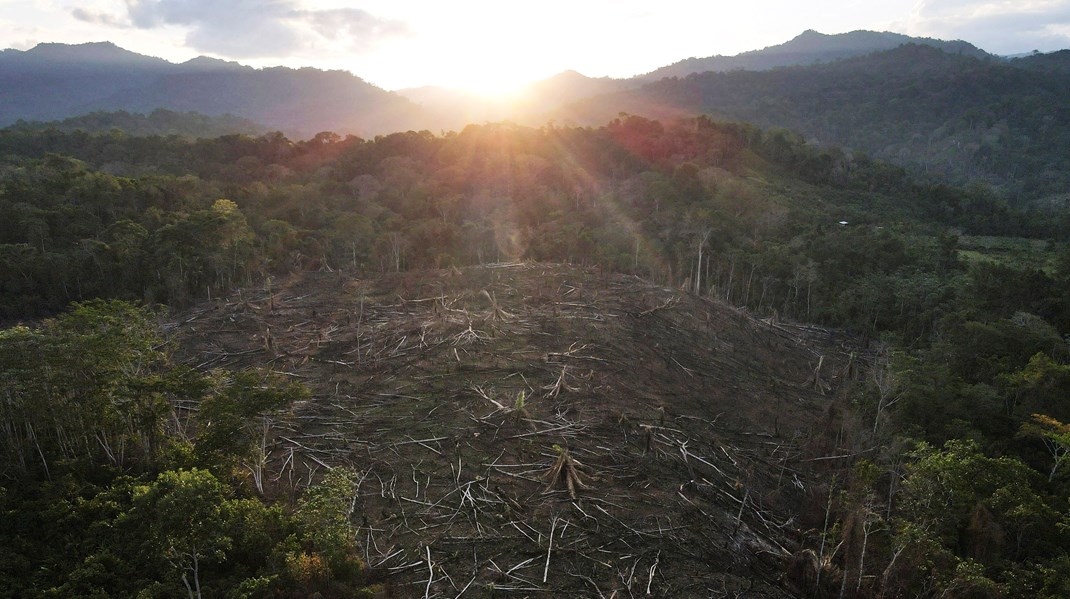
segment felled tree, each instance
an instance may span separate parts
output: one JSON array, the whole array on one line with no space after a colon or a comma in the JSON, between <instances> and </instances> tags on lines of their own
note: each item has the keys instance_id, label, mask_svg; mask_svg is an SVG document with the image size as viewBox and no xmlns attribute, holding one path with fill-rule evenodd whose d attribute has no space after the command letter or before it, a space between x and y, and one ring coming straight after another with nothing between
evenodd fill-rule
<instances>
[{"instance_id":1,"label":"felled tree","mask_svg":"<svg viewBox=\"0 0 1070 599\"><path fill-rule=\"evenodd\" d=\"M585 490L590 488L586 481L587 475L580 470L584 465L571 456L567 448L558 448L558 458L545 475L548 484L546 493L562 487L567 490L571 499L576 500L578 490Z\"/></svg>"}]
</instances>

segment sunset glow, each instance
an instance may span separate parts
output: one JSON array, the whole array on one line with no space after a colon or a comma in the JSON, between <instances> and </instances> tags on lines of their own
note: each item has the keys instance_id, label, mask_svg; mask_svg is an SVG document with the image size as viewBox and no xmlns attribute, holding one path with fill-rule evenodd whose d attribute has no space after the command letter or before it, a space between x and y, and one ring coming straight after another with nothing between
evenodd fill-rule
<instances>
[{"instance_id":1,"label":"sunset glow","mask_svg":"<svg viewBox=\"0 0 1070 599\"><path fill-rule=\"evenodd\" d=\"M1004 3L985 0L969 3L950 3L944 0L898 0L877 4L840 2L810 4L773 0L730 5L672 0L651 4L637 0L574 2L552 0L534 5L472 0L451 3L425 2L273 0L249 11L247 3L200 0L108 0L39 2L17 0L6 2L0 20L0 47L27 49L41 42L78 43L109 40L131 51L181 62L202 54L259 67L279 65L347 70L387 90L431 85L457 87L498 96L531 82L571 68L591 77L630 77L690 57L734 54L780 43L811 27L828 34L867 29L950 39L967 39L989 52L1008 53L1057 49L1069 45L1066 1ZM992 29L996 21L1018 29Z\"/></svg>"}]
</instances>

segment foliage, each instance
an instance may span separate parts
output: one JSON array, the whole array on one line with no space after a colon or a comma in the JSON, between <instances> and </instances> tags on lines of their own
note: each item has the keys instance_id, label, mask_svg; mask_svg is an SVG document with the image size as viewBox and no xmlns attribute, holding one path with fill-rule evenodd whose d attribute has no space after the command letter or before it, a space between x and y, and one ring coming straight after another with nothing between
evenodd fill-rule
<instances>
[{"instance_id":1,"label":"foliage","mask_svg":"<svg viewBox=\"0 0 1070 599\"><path fill-rule=\"evenodd\" d=\"M1041 414L1032 414L1032 421L1022 425L1021 430L1022 434L1041 438L1052 457L1052 465L1048 478L1049 482L1055 477L1058 469L1065 460L1070 452L1070 425L1061 422L1049 416Z\"/></svg>"},{"instance_id":2,"label":"foliage","mask_svg":"<svg viewBox=\"0 0 1070 599\"><path fill-rule=\"evenodd\" d=\"M100 111L47 123L19 121L10 127L19 130L47 130L51 129L67 132L82 131L92 134L110 133L118 129L127 135L138 136L160 135L165 136L175 135L193 138L212 138L235 133L250 135L267 133L264 127L248 120L230 115L209 116L192 112L181 113L164 109L157 109L147 114L130 113L125 111L106 112Z\"/></svg>"},{"instance_id":3,"label":"foliage","mask_svg":"<svg viewBox=\"0 0 1070 599\"><path fill-rule=\"evenodd\" d=\"M885 573L884 592L893 595L904 593L921 595L998 597L1007 594L1014 585L1025 584L1019 579L1026 564L1043 561L1062 541L1049 524L1059 516L1040 486L1037 474L1015 458L990 458L983 455L975 443L955 440L946 443L941 450L923 443L910 455L914 461L909 466L894 516L896 525L890 542L897 558L894 568ZM1017 587L1014 594L1024 593L1026 589Z\"/></svg>"},{"instance_id":4,"label":"foliage","mask_svg":"<svg viewBox=\"0 0 1070 599\"><path fill-rule=\"evenodd\" d=\"M350 469L339 467L331 470L318 485L311 488L302 496L296 514L297 520L305 530L313 551L296 556L297 562L291 562L291 573L300 572L300 579L310 591L332 582L338 585L362 585L364 580L364 565L356 553L356 539L352 519L357 497L358 473ZM325 580L318 572L322 572L327 575Z\"/></svg>"},{"instance_id":5,"label":"foliage","mask_svg":"<svg viewBox=\"0 0 1070 599\"><path fill-rule=\"evenodd\" d=\"M0 468L8 472L26 473L39 470L48 476L53 465L82 460L125 468L133 461L150 466L158 457L171 400L197 392L197 385L185 369L164 369L165 355L155 348L161 343L150 311L123 302L98 300L74 305L72 310L36 329L20 326L0 331L0 369L4 379L2 417L5 425L0 440L4 458Z\"/></svg>"},{"instance_id":6,"label":"foliage","mask_svg":"<svg viewBox=\"0 0 1070 599\"><path fill-rule=\"evenodd\" d=\"M831 324L861 343L889 349L883 375L872 375L876 410L854 434L867 443L840 493L828 492L829 521L821 533L845 589L885 596L1059 596L1067 576L1067 517L1064 423L1070 421L1070 257L1067 220L1005 204L985 189L921 183L902 170L847 151L816 147L797 134L695 118L663 123L625 114L598 129L489 124L439 136L409 131L367 141L326 134L297 144L278 134L195 140L24 130L0 131L0 269L0 319L55 317L0 330L0 474L13 483L0 493L0 540L17 550L0 558L0 585L12 595L197 594L269 595L275 592L348 596L367 582L350 523L359 476L337 467L289 507L271 504L276 491L264 477L270 428L309 392L261 371L199 373L171 363L152 310L120 300L163 301L175 307L299 269L345 269L356 275L514 260L567 261L633 274L746 308L757 316ZM181 504L187 522L156 513ZM518 420L529 415L523 394L512 405ZM1008 256L1008 244L1030 251ZM908 455L913 439L927 442Z\"/></svg>"},{"instance_id":7,"label":"foliage","mask_svg":"<svg viewBox=\"0 0 1070 599\"><path fill-rule=\"evenodd\" d=\"M34 328L21 326L0 330L0 372L3 378L0 424L3 476L8 485L0 488L0 565L0 595L17 597L204 596L262 597L309 590L289 568L308 548L327 557L325 596L350 596L364 585L363 563L356 557L351 524L352 480L340 469L306 492L297 511L246 496L244 467L260 494L267 494L262 475L268 418L283 418L286 407L309 394L304 387L253 371L202 374L170 363L153 311L117 300L96 300L72 306L71 310ZM191 403L200 406L195 419L188 416Z\"/></svg>"},{"instance_id":8,"label":"foliage","mask_svg":"<svg viewBox=\"0 0 1070 599\"><path fill-rule=\"evenodd\" d=\"M217 372L212 383L213 389L207 393L200 403L197 415L198 432L194 450L199 462L227 473L240 466L249 471L258 490L263 493L262 471L267 457L266 445L270 427L274 421L280 418L283 410L294 402L307 398L309 393L305 387L254 371L249 370L229 374Z\"/></svg>"},{"instance_id":9,"label":"foliage","mask_svg":"<svg viewBox=\"0 0 1070 599\"><path fill-rule=\"evenodd\" d=\"M591 263L693 288L763 312L851 327L862 332L892 331L908 342L932 335L932 323L971 290L991 310L1025 309L1048 319L1064 320L1058 288L1048 273L1023 274L1018 297L1002 296L987 282L1019 272L1011 266L997 272L971 270L972 289L964 290L954 236L933 234L932 222L973 231L1036 236L1049 234L1056 224L1050 217L992 205L982 191L917 184L902 171L859 155L812 147L794 133L695 119L664 123L626 115L599 129L483 125L435 138L427 132L399 133L369 141L325 135L297 144L277 134L194 140L29 131L0 131L0 146L10 156L0 174L0 261L14 276L0 280L0 318L30 317L56 312L73 299L100 297L161 301L177 306L250 283L266 274L313 268L344 268L360 273L526 259ZM1030 292L1037 298L1014 308Z\"/></svg>"},{"instance_id":10,"label":"foliage","mask_svg":"<svg viewBox=\"0 0 1070 599\"><path fill-rule=\"evenodd\" d=\"M1070 81L1067 68L1034 69L1042 60L1038 58L1004 61L943 51L925 45L907 44L895 49L821 64L760 71L731 69L669 78L608 97L593 97L563 111L570 119L584 123L601 122L622 110L655 118L678 113L704 114L771 127L783 127L823 144L836 144L911 168L938 181L985 182L999 187L1006 201L1041 200L1050 194L1066 193L1070 116L1059 99ZM999 213L1005 210L995 198L973 197L976 223L988 227L999 227ZM966 206L955 202L945 207L953 211Z\"/></svg>"}]
</instances>

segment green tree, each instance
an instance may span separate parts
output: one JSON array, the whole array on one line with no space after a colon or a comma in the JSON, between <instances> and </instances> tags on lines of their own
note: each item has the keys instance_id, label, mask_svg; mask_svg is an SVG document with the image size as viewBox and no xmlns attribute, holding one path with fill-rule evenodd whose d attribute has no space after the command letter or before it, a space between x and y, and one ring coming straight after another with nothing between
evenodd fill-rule
<instances>
[{"instance_id":1,"label":"green tree","mask_svg":"<svg viewBox=\"0 0 1070 599\"><path fill-rule=\"evenodd\" d=\"M915 461L908 466L897 511L896 532L893 538L900 575L887 584L907 588L927 585L926 571L933 572L937 590L951 594L960 594L971 588L987 597L1005 586L1000 579L1007 576L1007 567L1018 561L1045 556L1056 540L1049 523L1057 519L1057 513L1034 485L1038 475L1017 459L1008 457L991 458L982 454L975 442L954 440L946 443L941 450L922 443L911 455Z\"/></svg>"},{"instance_id":2,"label":"green tree","mask_svg":"<svg viewBox=\"0 0 1070 599\"><path fill-rule=\"evenodd\" d=\"M356 506L359 475L354 470L343 467L335 467L319 483L308 488L300 498L296 517L316 552L324 557L331 570L341 581L359 584L363 584L363 566L356 554L355 535L352 519Z\"/></svg>"},{"instance_id":3,"label":"green tree","mask_svg":"<svg viewBox=\"0 0 1070 599\"><path fill-rule=\"evenodd\" d=\"M194 449L203 464L225 471L239 466L248 471L258 492L264 494L263 476L268 456L267 444L272 426L281 416L283 410L294 402L309 397L309 390L301 384L289 382L251 370L234 373L215 373L215 390L205 397L198 410L199 429Z\"/></svg>"},{"instance_id":4,"label":"green tree","mask_svg":"<svg viewBox=\"0 0 1070 599\"><path fill-rule=\"evenodd\" d=\"M1052 465L1048 475L1049 483L1053 480L1059 468L1070 454L1070 424L1065 424L1051 417L1041 414L1033 414L1031 422L1024 423L1021 428L1021 433L1027 436L1041 438L1052 458Z\"/></svg>"},{"instance_id":5,"label":"green tree","mask_svg":"<svg viewBox=\"0 0 1070 599\"><path fill-rule=\"evenodd\" d=\"M5 400L0 408L3 427L0 437L8 462L4 465L25 472L30 462L37 459L47 475L52 460L88 459L92 464L107 463L123 469L133 454L144 464L153 460L162 424L169 411L165 393L179 390L162 384L160 376L166 372L166 362L151 311L118 300L79 303L69 312L34 329L22 326L0 331L0 370L6 382L2 392Z\"/></svg>"},{"instance_id":6,"label":"green tree","mask_svg":"<svg viewBox=\"0 0 1070 599\"><path fill-rule=\"evenodd\" d=\"M164 472L151 484L136 491L131 511L133 516L148 523L152 534L152 543L158 553L171 567L180 579L190 599L202 599L202 577L206 564L223 561L233 541L225 533L223 510L227 492L221 482L206 470L193 469Z\"/></svg>"}]
</instances>

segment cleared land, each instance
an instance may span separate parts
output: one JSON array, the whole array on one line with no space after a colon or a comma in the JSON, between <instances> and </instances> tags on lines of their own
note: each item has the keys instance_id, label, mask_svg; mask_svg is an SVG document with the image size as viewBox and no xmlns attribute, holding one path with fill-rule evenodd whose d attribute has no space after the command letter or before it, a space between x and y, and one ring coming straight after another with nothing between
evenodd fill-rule
<instances>
[{"instance_id":1,"label":"cleared land","mask_svg":"<svg viewBox=\"0 0 1070 599\"><path fill-rule=\"evenodd\" d=\"M353 516L368 564L386 575L396 596L661 596L733 596L742 590L768 597L794 597L782 574L801 540L821 532L829 473L843 455L844 392L863 375L868 356L837 332L761 320L736 309L631 277L559 265L504 264L445 271L427 271L360 280L336 273L310 273L201 305L168 325L180 360L200 368L264 367L302 381L313 390L313 397L277 422L268 435L267 493L289 496L329 467L346 463L363 473Z\"/></svg>"}]
</instances>

